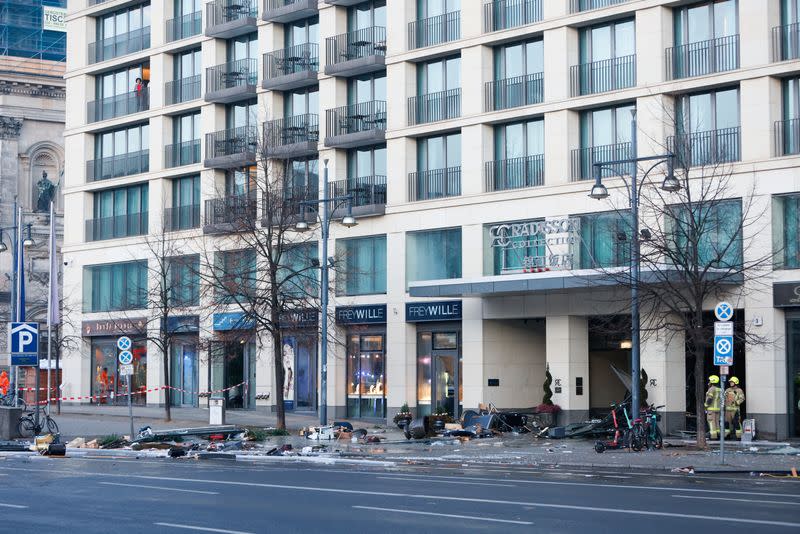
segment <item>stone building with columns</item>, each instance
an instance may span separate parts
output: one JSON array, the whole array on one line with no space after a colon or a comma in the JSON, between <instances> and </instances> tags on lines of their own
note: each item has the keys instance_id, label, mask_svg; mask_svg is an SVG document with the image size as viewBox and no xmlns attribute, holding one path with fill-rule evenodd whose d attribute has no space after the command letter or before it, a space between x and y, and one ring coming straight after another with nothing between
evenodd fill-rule
<instances>
[{"instance_id":1,"label":"stone building with columns","mask_svg":"<svg viewBox=\"0 0 800 534\"><path fill-rule=\"evenodd\" d=\"M140 329L149 313L142 301L115 296L115 283L134 293L147 283L145 235L165 229L183 241L219 240L224 218L254 194L249 177L254 170L253 131L268 139L272 157L290 167L293 185L317 198L325 164L335 191L352 195L358 227L331 226L331 247L360 273L337 280L330 311L337 343L328 364L327 399L335 417L390 418L405 402L419 414L442 410L453 413L490 402L501 408L528 409L540 403L546 366L554 376L553 400L563 408L562 423L602 414L625 393L611 366L626 371L631 347L624 309L611 318L607 299L624 299L625 289L592 284L598 267L625 264L618 220L610 206L589 198L592 163L631 157L631 110L638 115L638 156L658 154L677 140L727 168L742 191L754 183L766 222L758 246L783 258L769 274L769 287L734 301L739 320L773 343L737 348L734 370L747 392L747 410L764 436L800 435L800 256L796 251L800 194L800 37L796 4L786 0L390 0L275 0L143 2L139 0L73 1L69 5L67 70L65 286L79 312L81 347L65 359L65 395L88 396L110 387L97 378L116 369L114 338L123 333L135 337L138 388L158 387L164 378ZM307 316L285 335L285 367L292 370L290 383L274 385L269 353L250 323L231 313L203 313L211 307L199 296L179 326L183 335L171 352L173 374L184 392L168 399L179 405L205 406L196 392L248 383L228 399L233 407L271 409L268 394L284 386L288 409L314 411L320 395L317 321ZM650 402L666 405L666 424L670 431L690 424L692 376L682 335L648 336L641 351ZM168 401L162 391L142 394L141 403L158 404ZM208 353L217 339L225 363L211 366ZM622 195L623 182L608 178L612 195ZM546 234L545 244L524 241L524 236ZM127 222L109 229L109 217Z\"/></svg>"}]
</instances>

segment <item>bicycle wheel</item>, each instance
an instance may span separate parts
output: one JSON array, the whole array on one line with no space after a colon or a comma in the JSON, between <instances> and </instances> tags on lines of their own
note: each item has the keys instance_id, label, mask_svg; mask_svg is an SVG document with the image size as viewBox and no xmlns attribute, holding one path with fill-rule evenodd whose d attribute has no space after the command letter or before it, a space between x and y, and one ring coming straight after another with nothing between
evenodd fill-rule
<instances>
[{"instance_id":1,"label":"bicycle wheel","mask_svg":"<svg viewBox=\"0 0 800 534\"><path fill-rule=\"evenodd\" d=\"M57 425L54 419L49 416L46 416L45 424L43 425L46 429L48 433L54 434L58 434L59 430Z\"/></svg>"},{"instance_id":2,"label":"bicycle wheel","mask_svg":"<svg viewBox=\"0 0 800 534\"><path fill-rule=\"evenodd\" d=\"M654 426L653 431L648 433L647 437L648 439L648 448L657 449L663 449L663 436L658 426Z\"/></svg>"},{"instance_id":3,"label":"bicycle wheel","mask_svg":"<svg viewBox=\"0 0 800 534\"><path fill-rule=\"evenodd\" d=\"M35 423L32 418L28 417L20 417L19 421L17 426L18 434L23 437L32 437L35 432Z\"/></svg>"}]
</instances>

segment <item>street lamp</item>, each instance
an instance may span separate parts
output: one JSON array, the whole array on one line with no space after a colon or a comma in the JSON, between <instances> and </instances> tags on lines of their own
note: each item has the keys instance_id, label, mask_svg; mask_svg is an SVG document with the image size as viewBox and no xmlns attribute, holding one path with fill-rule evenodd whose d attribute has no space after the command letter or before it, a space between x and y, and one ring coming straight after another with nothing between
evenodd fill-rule
<instances>
[{"instance_id":1,"label":"street lamp","mask_svg":"<svg viewBox=\"0 0 800 534\"><path fill-rule=\"evenodd\" d=\"M331 216L340 205L345 205L347 212L341 222L344 227L351 228L358 224L352 213L352 194L328 197L328 159L324 159L322 198L317 200L306 200L301 202L301 218L295 225L295 231L304 232L309 230L310 226L306 219L306 209L316 211L320 216L320 226L322 245L321 257L319 261L321 272L321 289L320 300L321 322L320 359L321 380L320 391L319 415L321 427L327 425L327 317L329 282L329 266L327 250Z\"/></svg>"},{"instance_id":2,"label":"street lamp","mask_svg":"<svg viewBox=\"0 0 800 534\"><path fill-rule=\"evenodd\" d=\"M27 226L27 235L25 239L23 240L22 245L27 248L33 246L35 243L32 237L32 224L29 223Z\"/></svg>"},{"instance_id":3,"label":"street lamp","mask_svg":"<svg viewBox=\"0 0 800 534\"><path fill-rule=\"evenodd\" d=\"M670 153L655 156L637 157L637 131L636 110L631 110L631 158L619 160L593 163L593 171L595 182L590 191L589 197L599 200L609 197L608 190L602 182L602 170L606 169L619 175L625 183L631 209L632 225L632 238L630 242L631 304L632 337L630 342L631 350L631 412L636 417L641 407L639 397L640 373L640 338L639 289L640 267L639 263L640 251L640 237L638 215L640 192L649 173L658 166L666 162L667 172L660 188L666 192L676 192L681 189L681 184L674 174L674 154ZM653 161L653 165L642 175L640 184L637 174L638 163L644 161ZM624 176L614 168L618 165L629 165L631 169L630 184L625 180ZM646 240L650 233L641 232Z\"/></svg>"}]
</instances>

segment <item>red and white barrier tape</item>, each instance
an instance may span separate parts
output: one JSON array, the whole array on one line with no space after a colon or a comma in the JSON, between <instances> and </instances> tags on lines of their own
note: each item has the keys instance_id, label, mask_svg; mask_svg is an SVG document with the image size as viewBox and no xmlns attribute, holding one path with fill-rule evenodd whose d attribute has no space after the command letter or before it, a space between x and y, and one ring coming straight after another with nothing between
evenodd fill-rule
<instances>
[{"instance_id":1,"label":"red and white barrier tape","mask_svg":"<svg viewBox=\"0 0 800 534\"><path fill-rule=\"evenodd\" d=\"M232 389L236 387L244 385L247 391L247 381L226 388L217 390L212 390L205 392L186 390L171 386L160 386L158 387L133 391L130 395L139 395L151 392L169 389L189 393L196 393L199 395L208 395L216 393L221 393ZM96 400L97 401L104 399L112 399L116 397L125 397L129 394L126 392L122 392L117 394L112 394L81 396L76 396L54 397L49 399L50 402L65 401ZM44 400L33 404L42 405L47 404L49 400Z\"/></svg>"}]
</instances>

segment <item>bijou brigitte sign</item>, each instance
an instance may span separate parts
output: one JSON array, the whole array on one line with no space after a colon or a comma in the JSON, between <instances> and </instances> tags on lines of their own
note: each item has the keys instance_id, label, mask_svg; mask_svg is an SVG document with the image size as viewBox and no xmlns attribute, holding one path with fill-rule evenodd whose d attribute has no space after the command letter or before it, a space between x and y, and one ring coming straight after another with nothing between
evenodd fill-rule
<instances>
[{"instance_id":1,"label":"bijou brigitte sign","mask_svg":"<svg viewBox=\"0 0 800 534\"><path fill-rule=\"evenodd\" d=\"M528 273L555 270L572 270L577 256L576 248L580 243L580 219L575 217L565 217L553 219L528 221L494 225L489 228L490 245L493 250L500 249L504 252L498 258L501 263L500 274Z\"/></svg>"}]
</instances>

